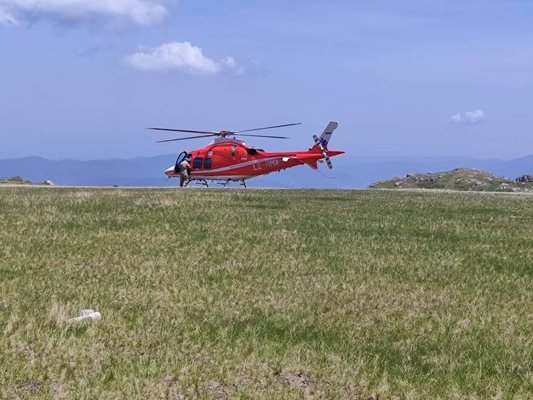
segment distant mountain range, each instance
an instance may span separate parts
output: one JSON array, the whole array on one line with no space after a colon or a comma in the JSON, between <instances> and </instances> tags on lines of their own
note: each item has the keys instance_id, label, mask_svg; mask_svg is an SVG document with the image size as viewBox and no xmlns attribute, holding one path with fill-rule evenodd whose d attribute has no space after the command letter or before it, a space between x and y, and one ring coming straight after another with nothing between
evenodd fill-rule
<instances>
[{"instance_id":1,"label":"distant mountain range","mask_svg":"<svg viewBox=\"0 0 533 400\"><path fill-rule=\"evenodd\" d=\"M533 154L525 157L505 161L493 159L479 159L464 157L373 157L341 156L333 158L334 170L328 170L323 163L319 168L320 172L315 171L306 166L296 167L280 173L274 173L248 181L248 186L257 187L310 188L363 188L376 181L418 172L430 172L443 171L461 167L475 168L512 179L524 174L533 174ZM0 179L18 175L34 182L50 180L59 185L108 185L131 186L177 186L176 180L170 180L164 176L163 171L174 163L175 155L163 155L159 156L125 159L94 160L89 161L67 160L49 160L38 157L29 157L0 160Z\"/></svg>"}]
</instances>

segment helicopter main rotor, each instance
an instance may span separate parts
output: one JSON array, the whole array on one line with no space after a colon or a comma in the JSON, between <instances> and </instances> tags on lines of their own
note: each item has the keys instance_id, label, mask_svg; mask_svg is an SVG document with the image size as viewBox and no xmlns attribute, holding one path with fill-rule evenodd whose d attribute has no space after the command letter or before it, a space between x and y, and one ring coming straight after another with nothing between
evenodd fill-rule
<instances>
[{"instance_id":1,"label":"helicopter main rotor","mask_svg":"<svg viewBox=\"0 0 533 400\"><path fill-rule=\"evenodd\" d=\"M288 137L282 136L263 135L251 134L242 134L245 132L250 132L271 129L300 125L302 123L292 123L286 124L264 127L235 131L228 130L214 131L190 130L184 129L160 128L146 128L151 130L162 131L186 133L193 133L197 135L183 138L169 139L165 140L157 141L157 143L186 140L201 138L206 138L215 136L218 137L237 136L258 137L280 139L288 139Z\"/></svg>"}]
</instances>

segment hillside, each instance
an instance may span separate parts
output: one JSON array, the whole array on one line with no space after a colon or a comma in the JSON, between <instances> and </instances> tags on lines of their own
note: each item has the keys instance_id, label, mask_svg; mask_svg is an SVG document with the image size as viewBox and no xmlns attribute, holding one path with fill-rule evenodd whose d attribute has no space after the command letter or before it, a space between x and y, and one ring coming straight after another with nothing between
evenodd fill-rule
<instances>
[{"instance_id":1,"label":"hillside","mask_svg":"<svg viewBox=\"0 0 533 400\"><path fill-rule=\"evenodd\" d=\"M84 189L29 187L0 187L0 327L0 398L197 399L374 399L531 398L533 309L533 245L533 197L501 194L388 191L252 190ZM99 322L75 324L66 321L87 307L99 311L103 318Z\"/></svg>"},{"instance_id":2,"label":"hillside","mask_svg":"<svg viewBox=\"0 0 533 400\"><path fill-rule=\"evenodd\" d=\"M23 178L19 176L12 176L14 177L4 178L0 178L0 186L1 184L18 185L24 185L33 184L32 182Z\"/></svg>"},{"instance_id":3,"label":"hillside","mask_svg":"<svg viewBox=\"0 0 533 400\"><path fill-rule=\"evenodd\" d=\"M404 177L398 177L373 183L369 187L375 189L442 189L468 191L488 191L511 192L525 192L533 190L533 182L527 182L520 183L486 172L475 169L463 168L457 168L450 171L437 172L431 173L420 173L408 174Z\"/></svg>"},{"instance_id":4,"label":"hillside","mask_svg":"<svg viewBox=\"0 0 533 400\"><path fill-rule=\"evenodd\" d=\"M29 180L23 178L19 176L12 176L14 177L4 178L0 178L0 186L3 185L37 185L54 186L53 182L49 180L45 180L41 182L37 183L35 183Z\"/></svg>"}]
</instances>

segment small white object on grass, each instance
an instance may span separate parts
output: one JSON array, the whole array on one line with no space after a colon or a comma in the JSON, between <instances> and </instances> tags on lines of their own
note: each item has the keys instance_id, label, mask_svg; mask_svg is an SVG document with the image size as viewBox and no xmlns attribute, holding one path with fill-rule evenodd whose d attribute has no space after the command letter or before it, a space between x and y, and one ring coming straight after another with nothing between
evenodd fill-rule
<instances>
[{"instance_id":1,"label":"small white object on grass","mask_svg":"<svg viewBox=\"0 0 533 400\"><path fill-rule=\"evenodd\" d=\"M78 317L72 318L67 321L71 322L75 322L84 320L88 319L95 320L99 320L101 319L101 315L100 313L90 309L85 309L80 311L80 316Z\"/></svg>"}]
</instances>

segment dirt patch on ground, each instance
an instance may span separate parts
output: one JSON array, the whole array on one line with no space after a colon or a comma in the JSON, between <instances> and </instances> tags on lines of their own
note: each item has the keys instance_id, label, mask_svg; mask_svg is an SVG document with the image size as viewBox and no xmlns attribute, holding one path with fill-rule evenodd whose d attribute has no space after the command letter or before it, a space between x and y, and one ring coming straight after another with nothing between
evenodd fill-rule
<instances>
[{"instance_id":1,"label":"dirt patch on ground","mask_svg":"<svg viewBox=\"0 0 533 400\"><path fill-rule=\"evenodd\" d=\"M308 392L312 392L315 386L315 384L311 377L305 374L300 371L294 372L296 371L283 371L280 376L283 382L295 388L304 390Z\"/></svg>"},{"instance_id":2,"label":"dirt patch on ground","mask_svg":"<svg viewBox=\"0 0 533 400\"><path fill-rule=\"evenodd\" d=\"M32 393L36 392L42 387L43 383L41 380L37 380L33 379L31 380L19 385L17 385L15 390L18 392L28 392Z\"/></svg>"}]
</instances>

